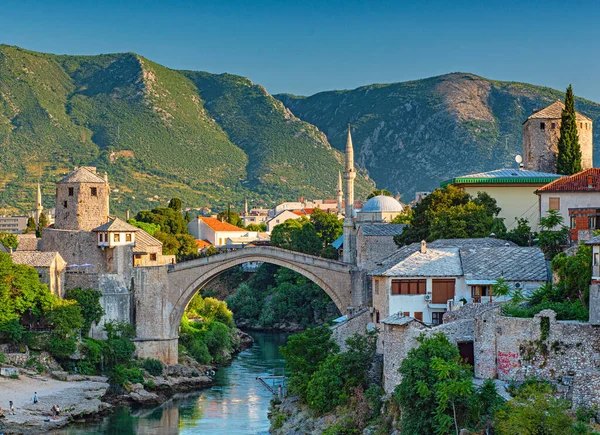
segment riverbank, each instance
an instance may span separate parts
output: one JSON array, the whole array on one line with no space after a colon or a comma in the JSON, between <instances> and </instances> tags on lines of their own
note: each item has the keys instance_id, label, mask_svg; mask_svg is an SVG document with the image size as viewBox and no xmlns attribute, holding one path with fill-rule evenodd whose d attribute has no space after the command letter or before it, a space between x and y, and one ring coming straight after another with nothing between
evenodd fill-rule
<instances>
[{"instance_id":1,"label":"riverbank","mask_svg":"<svg viewBox=\"0 0 600 435\"><path fill-rule=\"evenodd\" d=\"M19 370L19 378L0 377L0 407L3 411L4 418L0 418L0 433L8 435L25 434L23 435L37 434L66 426L74 421L91 420L111 411L114 405L137 406L156 406L166 401L178 393L200 390L215 386L214 377L216 366L201 365L188 356L182 355L180 359L181 364L164 367L162 376L153 376L146 372L144 376L144 383L130 384L121 387L108 384L108 377L95 376L69 375L65 372L56 371L43 375L15 364L11 366ZM234 355L252 346L253 339L245 333L236 329L236 336L240 338L234 351L228 358L230 363ZM51 409L54 404L58 405L61 411L58 418L53 418ZM10 399L14 403L15 415L10 414L8 409ZM39 402L33 405L33 395L37 391Z\"/></svg>"}]
</instances>

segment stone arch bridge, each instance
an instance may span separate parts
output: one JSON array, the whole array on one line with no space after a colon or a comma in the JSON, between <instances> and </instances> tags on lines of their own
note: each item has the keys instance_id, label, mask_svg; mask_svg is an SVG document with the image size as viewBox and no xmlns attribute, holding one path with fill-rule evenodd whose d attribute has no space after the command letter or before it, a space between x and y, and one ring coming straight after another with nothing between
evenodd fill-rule
<instances>
[{"instance_id":1,"label":"stone arch bridge","mask_svg":"<svg viewBox=\"0 0 600 435\"><path fill-rule=\"evenodd\" d=\"M213 256L202 258L167 266L136 268L132 280L132 290L134 301L134 315L136 330L136 342L137 352L140 357L158 359L169 364L177 364L178 348L178 331L180 322L186 307L195 294L205 285L228 269L247 262L267 262L288 268L308 278L322 288L330 297L343 314L352 306L357 307L365 305L367 292L363 275L351 265L341 262L273 247L250 247Z\"/></svg>"}]
</instances>

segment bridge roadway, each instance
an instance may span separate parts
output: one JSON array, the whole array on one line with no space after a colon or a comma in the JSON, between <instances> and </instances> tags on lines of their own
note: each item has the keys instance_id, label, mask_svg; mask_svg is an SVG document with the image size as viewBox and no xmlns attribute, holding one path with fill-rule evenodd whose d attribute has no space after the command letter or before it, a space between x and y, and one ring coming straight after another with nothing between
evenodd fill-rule
<instances>
[{"instance_id":1,"label":"bridge roadway","mask_svg":"<svg viewBox=\"0 0 600 435\"><path fill-rule=\"evenodd\" d=\"M136 341L139 356L156 358L172 364L177 362L177 345L179 325L186 307L195 294L208 283L226 270L247 262L265 262L288 268L303 275L321 287L330 297L342 313L346 313L348 306L362 304L362 284L357 285L357 275L353 266L342 262L273 247L250 247L225 253L161 267L147 268L137 268L133 279L134 285L135 315L137 336ZM353 285L358 289L353 296Z\"/></svg>"}]
</instances>

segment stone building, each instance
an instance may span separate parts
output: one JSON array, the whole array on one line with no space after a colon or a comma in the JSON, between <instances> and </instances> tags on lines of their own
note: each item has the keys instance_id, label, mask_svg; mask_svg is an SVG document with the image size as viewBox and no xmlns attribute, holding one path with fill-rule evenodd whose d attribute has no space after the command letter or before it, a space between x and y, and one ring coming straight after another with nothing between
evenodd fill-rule
<instances>
[{"instance_id":1,"label":"stone building","mask_svg":"<svg viewBox=\"0 0 600 435\"><path fill-rule=\"evenodd\" d=\"M558 100L547 107L532 114L523 124L523 163L526 170L545 172L556 172L556 157L558 150L557 146L560 135L561 118L565 105ZM582 168L587 169L593 167L593 120L576 111L576 121L582 157Z\"/></svg>"},{"instance_id":2,"label":"stone building","mask_svg":"<svg viewBox=\"0 0 600 435\"><path fill-rule=\"evenodd\" d=\"M386 223L390 223L395 217L404 212L404 206L396 199L390 196L382 195L378 195L367 200L361 209L356 211L356 222Z\"/></svg>"},{"instance_id":3,"label":"stone building","mask_svg":"<svg viewBox=\"0 0 600 435\"><path fill-rule=\"evenodd\" d=\"M96 174L96 167L80 167L57 183L56 193L55 228L65 230L89 231L108 222L109 214L109 200L110 190L106 175L102 178Z\"/></svg>"},{"instance_id":4,"label":"stone building","mask_svg":"<svg viewBox=\"0 0 600 435\"><path fill-rule=\"evenodd\" d=\"M37 270L41 283L46 284L52 293L60 297L64 297L66 263L58 252L45 252L35 251L17 250L11 254L12 258L14 264L20 264L33 267Z\"/></svg>"}]
</instances>

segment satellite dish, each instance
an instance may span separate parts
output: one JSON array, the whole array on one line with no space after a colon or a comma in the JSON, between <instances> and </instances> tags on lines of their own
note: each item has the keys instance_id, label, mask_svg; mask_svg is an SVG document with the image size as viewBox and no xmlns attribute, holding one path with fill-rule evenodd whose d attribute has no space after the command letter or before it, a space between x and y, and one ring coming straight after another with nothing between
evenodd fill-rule
<instances>
[{"instance_id":1,"label":"satellite dish","mask_svg":"<svg viewBox=\"0 0 600 435\"><path fill-rule=\"evenodd\" d=\"M521 155L516 155L515 160L518 164L522 163L523 160Z\"/></svg>"}]
</instances>

